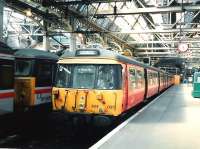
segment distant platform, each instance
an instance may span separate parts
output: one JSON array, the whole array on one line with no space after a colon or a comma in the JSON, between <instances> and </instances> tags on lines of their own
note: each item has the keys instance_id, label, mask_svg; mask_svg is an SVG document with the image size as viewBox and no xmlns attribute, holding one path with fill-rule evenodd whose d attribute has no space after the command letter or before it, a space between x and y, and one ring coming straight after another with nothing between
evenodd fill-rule
<instances>
[{"instance_id":1,"label":"distant platform","mask_svg":"<svg viewBox=\"0 0 200 149\"><path fill-rule=\"evenodd\" d=\"M173 149L200 149L200 98L193 98L191 94L192 90L192 85L183 84L178 86L174 86L170 88L160 96L157 98L145 108L141 110L135 115L130 118L94 145L90 148L111 149Z\"/></svg>"}]
</instances>

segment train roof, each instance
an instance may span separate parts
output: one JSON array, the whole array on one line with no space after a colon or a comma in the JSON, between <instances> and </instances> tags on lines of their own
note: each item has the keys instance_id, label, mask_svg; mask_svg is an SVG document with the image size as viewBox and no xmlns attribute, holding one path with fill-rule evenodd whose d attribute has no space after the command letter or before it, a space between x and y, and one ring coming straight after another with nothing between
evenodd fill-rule
<instances>
[{"instance_id":1,"label":"train roof","mask_svg":"<svg viewBox=\"0 0 200 149\"><path fill-rule=\"evenodd\" d=\"M80 57L78 58L85 57L96 57L96 56L104 58L106 57L109 58L113 58L122 62L133 64L140 66L157 71L163 72L160 69L146 65L133 59L126 56L122 55L115 51L113 51L102 49L97 49L87 48L85 49L70 50L66 50L64 54L60 57L62 59L67 58ZM92 52L93 50L93 56L92 54L91 50ZM84 52L85 50L85 54ZM81 55L82 54L84 55Z\"/></svg>"},{"instance_id":2,"label":"train roof","mask_svg":"<svg viewBox=\"0 0 200 149\"><path fill-rule=\"evenodd\" d=\"M26 58L37 59L41 59L56 60L56 62L59 58L57 55L46 51L43 51L35 49L31 49L25 48L27 49L18 49L17 52L14 53L15 57L18 58Z\"/></svg>"},{"instance_id":3,"label":"train roof","mask_svg":"<svg viewBox=\"0 0 200 149\"><path fill-rule=\"evenodd\" d=\"M15 50L11 48L6 44L0 41L0 53L3 54L8 54L13 55L15 51Z\"/></svg>"}]
</instances>

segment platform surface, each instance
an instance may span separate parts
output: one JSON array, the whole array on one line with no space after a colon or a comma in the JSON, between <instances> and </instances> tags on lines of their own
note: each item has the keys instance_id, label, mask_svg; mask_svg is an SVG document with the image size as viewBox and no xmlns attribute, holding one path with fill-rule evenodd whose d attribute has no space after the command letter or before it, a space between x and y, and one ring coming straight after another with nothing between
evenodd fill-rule
<instances>
[{"instance_id":1,"label":"platform surface","mask_svg":"<svg viewBox=\"0 0 200 149\"><path fill-rule=\"evenodd\" d=\"M153 103L132 120L124 127L116 133L103 144L98 148L103 149L164 149L200 149L200 98L194 98L191 96L192 86L190 85L181 85L177 86L174 86L170 88L164 93Z\"/></svg>"}]
</instances>

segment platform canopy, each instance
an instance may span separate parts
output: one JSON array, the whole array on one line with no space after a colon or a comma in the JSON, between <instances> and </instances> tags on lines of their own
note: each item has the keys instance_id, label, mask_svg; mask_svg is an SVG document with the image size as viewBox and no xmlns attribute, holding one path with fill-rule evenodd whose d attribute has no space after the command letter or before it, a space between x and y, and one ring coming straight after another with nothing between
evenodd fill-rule
<instances>
[{"instance_id":1,"label":"platform canopy","mask_svg":"<svg viewBox=\"0 0 200 149\"><path fill-rule=\"evenodd\" d=\"M44 24L41 20L46 22L50 27L45 29L47 29L48 36L55 36L55 34L63 34L63 32L57 32L53 29L61 29L68 33L72 33L81 34L88 38L87 41L95 42L98 37L98 42L103 45L112 46L114 45L117 50L125 50L127 49L132 52L135 57L149 58L152 65L156 64L162 59L183 59L185 66L183 67L192 66L198 66L200 54L199 51L200 46L199 42L200 34L199 36L200 28L199 24L200 10L200 0L5 0L8 7L18 11L19 12L27 15L27 10L31 11L31 18L42 25Z\"/></svg>"}]
</instances>

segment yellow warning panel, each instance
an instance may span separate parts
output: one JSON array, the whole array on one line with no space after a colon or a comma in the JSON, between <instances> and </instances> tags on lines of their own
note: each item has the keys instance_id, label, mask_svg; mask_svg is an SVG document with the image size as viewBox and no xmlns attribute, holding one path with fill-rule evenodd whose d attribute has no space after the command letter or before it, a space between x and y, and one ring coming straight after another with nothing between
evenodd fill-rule
<instances>
[{"instance_id":1,"label":"yellow warning panel","mask_svg":"<svg viewBox=\"0 0 200 149\"><path fill-rule=\"evenodd\" d=\"M35 78L33 77L16 77L15 80L15 98L14 100L15 110L22 110L27 107L33 106L35 101Z\"/></svg>"}]
</instances>

